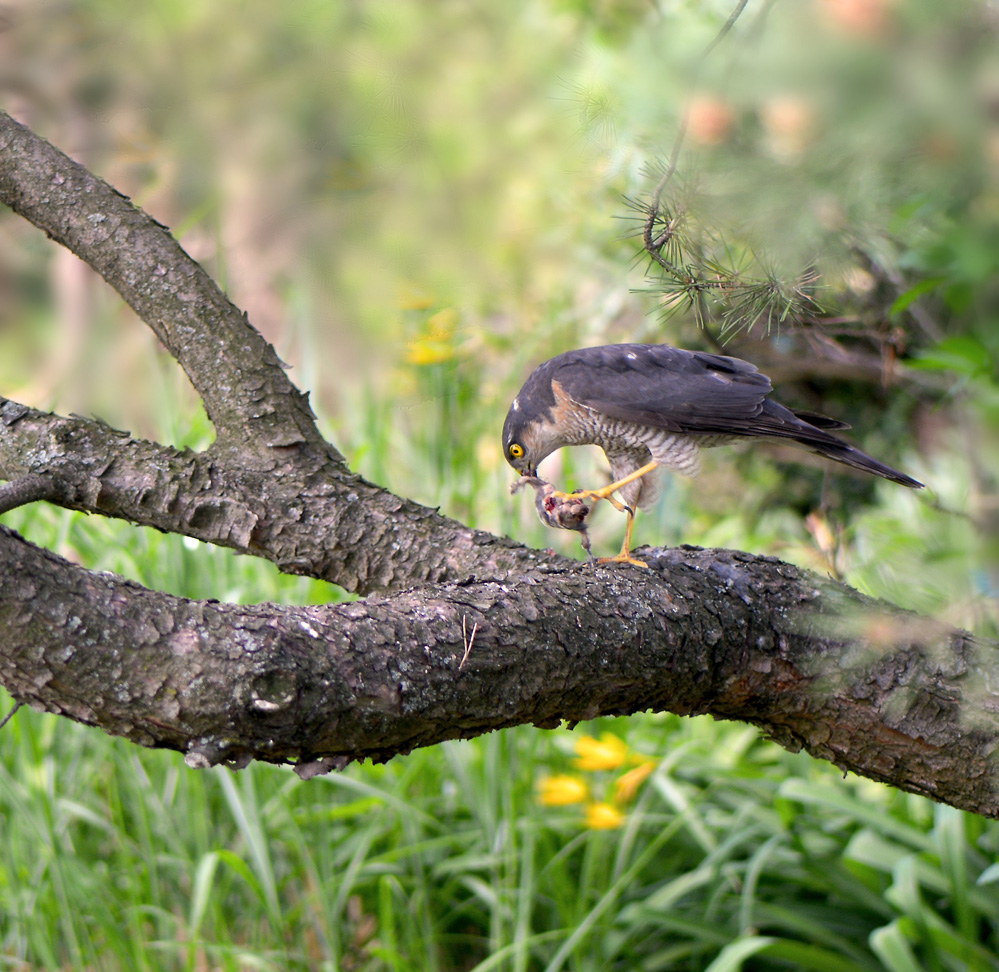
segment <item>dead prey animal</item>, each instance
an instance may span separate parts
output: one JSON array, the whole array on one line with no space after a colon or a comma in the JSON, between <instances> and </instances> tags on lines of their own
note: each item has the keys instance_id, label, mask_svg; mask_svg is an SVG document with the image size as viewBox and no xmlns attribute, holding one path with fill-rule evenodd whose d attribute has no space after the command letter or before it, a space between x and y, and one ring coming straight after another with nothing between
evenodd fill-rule
<instances>
[{"instance_id":1,"label":"dead prey animal","mask_svg":"<svg viewBox=\"0 0 999 972\"><path fill-rule=\"evenodd\" d=\"M587 554L588 558L592 559L590 543L585 522L592 508L579 495L558 493L554 485L534 476L524 475L510 485L511 493L517 493L527 484L535 489L535 501L538 514L543 524L551 528L571 530L579 533L582 546Z\"/></svg>"}]
</instances>

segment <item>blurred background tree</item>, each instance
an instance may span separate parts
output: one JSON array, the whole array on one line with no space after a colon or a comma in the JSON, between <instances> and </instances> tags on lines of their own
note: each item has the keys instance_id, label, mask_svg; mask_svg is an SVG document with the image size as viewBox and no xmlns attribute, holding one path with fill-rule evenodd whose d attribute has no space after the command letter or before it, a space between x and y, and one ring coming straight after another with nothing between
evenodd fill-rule
<instances>
[{"instance_id":1,"label":"blurred background tree","mask_svg":"<svg viewBox=\"0 0 999 972\"><path fill-rule=\"evenodd\" d=\"M636 542L738 546L834 573L863 590L995 637L999 615L999 13L986 0L750 0L729 33L704 56L736 4L727 0L342 1L10 0L0 8L0 96L6 108L166 222L280 351L340 448L365 476L477 526L575 552L576 537L542 531L528 498L511 496L497 438L508 402L534 363L571 346L628 340L724 349L759 363L788 402L852 421L858 444L929 484L922 495L760 450L713 452L697 488L673 478L656 513L639 520ZM239 778L181 773L165 758L23 711L0 735L4 866L0 871L0 956L49 968L468 968L499 951L498 968L738 968L994 968L997 829L805 763L734 727L660 717L603 723L647 759L669 752L626 817L541 817L532 796L536 766L567 770L572 737L519 730L302 786L273 767L254 767ZM90 270L7 211L0 216L0 392L40 408L93 414L140 435L197 448L211 433L184 376ZM47 509L27 509L4 521L72 558L195 598L327 600L339 593L196 544ZM587 453L551 458L546 475L568 485L593 485L600 465ZM642 251L642 224L678 143L654 228L668 269ZM622 523L601 513L594 544L614 549ZM204 824L175 833L176 816Z\"/></svg>"}]
</instances>

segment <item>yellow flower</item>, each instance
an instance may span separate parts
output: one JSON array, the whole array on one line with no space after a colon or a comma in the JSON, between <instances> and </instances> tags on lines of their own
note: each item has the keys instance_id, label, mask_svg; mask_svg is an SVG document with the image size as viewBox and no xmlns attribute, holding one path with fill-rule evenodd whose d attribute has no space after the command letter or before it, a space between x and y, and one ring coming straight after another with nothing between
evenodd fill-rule
<instances>
[{"instance_id":1,"label":"yellow flower","mask_svg":"<svg viewBox=\"0 0 999 972\"><path fill-rule=\"evenodd\" d=\"M564 806L584 802L588 796L588 787L583 781L575 777L567 775L559 775L542 779L538 786L540 804L547 806Z\"/></svg>"},{"instance_id":2,"label":"yellow flower","mask_svg":"<svg viewBox=\"0 0 999 972\"><path fill-rule=\"evenodd\" d=\"M430 316L427 320L426 325L427 334L430 339L438 341L448 341L453 337L459 318L458 311L452 307L447 307Z\"/></svg>"},{"instance_id":3,"label":"yellow flower","mask_svg":"<svg viewBox=\"0 0 999 972\"><path fill-rule=\"evenodd\" d=\"M396 302L398 307L403 310L426 310L434 304L434 298L428 292L415 283L405 282L399 288Z\"/></svg>"},{"instance_id":4,"label":"yellow flower","mask_svg":"<svg viewBox=\"0 0 999 972\"><path fill-rule=\"evenodd\" d=\"M615 781L614 788L614 800L619 804L628 802L634 799L638 789L653 771L656 765L655 761L650 760L641 763L633 769L626 772Z\"/></svg>"},{"instance_id":5,"label":"yellow flower","mask_svg":"<svg viewBox=\"0 0 999 972\"><path fill-rule=\"evenodd\" d=\"M476 444L476 457L477 465L485 472L492 471L502 465L503 455L495 433L491 431L489 435L481 437Z\"/></svg>"},{"instance_id":6,"label":"yellow flower","mask_svg":"<svg viewBox=\"0 0 999 972\"><path fill-rule=\"evenodd\" d=\"M624 822L625 816L618 810L609 804L602 802L597 802L587 805L585 819L586 826L592 829L613 829L618 827Z\"/></svg>"},{"instance_id":7,"label":"yellow flower","mask_svg":"<svg viewBox=\"0 0 999 972\"><path fill-rule=\"evenodd\" d=\"M592 771L617 769L624 764L628 754L627 746L620 738L610 733L602 733L599 740L590 736L582 736L576 742L576 748L579 758L575 760L575 764L578 769Z\"/></svg>"},{"instance_id":8,"label":"yellow flower","mask_svg":"<svg viewBox=\"0 0 999 972\"><path fill-rule=\"evenodd\" d=\"M431 341L424 339L409 343L405 359L408 363L418 365L431 365L446 362L454 357L455 351L452 346Z\"/></svg>"},{"instance_id":9,"label":"yellow flower","mask_svg":"<svg viewBox=\"0 0 999 972\"><path fill-rule=\"evenodd\" d=\"M456 351L453 341L459 318L458 311L451 306L432 315L427 319L424 332L416 341L409 343L406 358L407 363L418 365L429 365L443 363L455 357Z\"/></svg>"}]
</instances>

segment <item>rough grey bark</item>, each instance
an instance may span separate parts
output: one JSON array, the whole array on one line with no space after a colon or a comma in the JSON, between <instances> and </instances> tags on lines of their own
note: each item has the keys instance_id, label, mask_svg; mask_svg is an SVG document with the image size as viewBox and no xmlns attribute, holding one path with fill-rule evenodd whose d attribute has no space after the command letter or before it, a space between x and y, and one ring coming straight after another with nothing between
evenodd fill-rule
<instances>
[{"instance_id":1,"label":"rough grey bark","mask_svg":"<svg viewBox=\"0 0 999 972\"><path fill-rule=\"evenodd\" d=\"M542 556L508 540L474 530L341 470L332 460L307 444L275 448L270 462L243 462L211 448L199 454L136 439L91 419L44 414L0 396L0 476L10 479L39 475L59 480L61 506L125 519L134 523L189 536L269 559L286 572L323 578L354 592L405 588L419 583L460 578L476 572L495 575L543 561Z\"/></svg>"},{"instance_id":2,"label":"rough grey bark","mask_svg":"<svg viewBox=\"0 0 999 972\"><path fill-rule=\"evenodd\" d=\"M184 534L270 559L286 571L317 576L369 595L365 601L317 608L247 607L180 599L68 563L0 528L0 681L15 698L147 745L178 749L193 766L263 760L294 763L303 777L365 757L381 759L425 745L523 722L541 726L653 708L753 722L787 748L802 748L847 769L990 816L999 816L999 650L766 557L689 548L642 553L652 569L575 564L466 527L356 477L316 429L306 400L288 380L272 350L158 223L28 130L0 112L0 199L92 264L125 297L187 371L215 423L217 443L199 454L138 440L92 420L48 415L0 398L0 477L13 481L0 499L45 495L59 504Z\"/></svg>"},{"instance_id":3,"label":"rough grey bark","mask_svg":"<svg viewBox=\"0 0 999 972\"><path fill-rule=\"evenodd\" d=\"M69 564L4 530L0 534L0 627L8 633L0 657L0 678L16 698L147 745L177 749L195 766L255 759L299 762L306 773L324 758L333 766L364 757L383 759L418 747L522 723L542 726L651 709L738 719L758 725L778 742L903 788L990 815L999 815L995 786L999 741L999 652L970 638L773 559L692 548L646 552L651 570L554 564L516 577L435 585L352 603L300 608L193 602Z\"/></svg>"},{"instance_id":4,"label":"rough grey bark","mask_svg":"<svg viewBox=\"0 0 999 972\"><path fill-rule=\"evenodd\" d=\"M244 459L277 447L307 442L331 454L343 466L343 460L318 434L306 398L289 381L275 352L199 266L178 245L167 228L133 206L126 197L0 111L0 200L96 269L152 329L185 370L204 403L221 448L236 450Z\"/></svg>"}]
</instances>

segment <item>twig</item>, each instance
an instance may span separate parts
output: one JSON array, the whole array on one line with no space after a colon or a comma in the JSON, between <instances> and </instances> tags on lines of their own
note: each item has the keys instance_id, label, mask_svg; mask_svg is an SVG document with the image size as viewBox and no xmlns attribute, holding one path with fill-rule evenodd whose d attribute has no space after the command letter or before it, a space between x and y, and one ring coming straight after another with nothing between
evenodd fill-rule
<instances>
[{"instance_id":1,"label":"twig","mask_svg":"<svg viewBox=\"0 0 999 972\"><path fill-rule=\"evenodd\" d=\"M0 730L2 730L18 710L26 704L18 700L8 714L1 719L0 720Z\"/></svg>"},{"instance_id":2,"label":"twig","mask_svg":"<svg viewBox=\"0 0 999 972\"><path fill-rule=\"evenodd\" d=\"M650 207L651 213L658 214L662 192L676 170L679 156L685 138L689 120L689 109L685 107L667 168L654 191ZM748 0L739 0L729 17L715 36L702 52L694 68L692 83L692 87L696 84L703 64L709 54L722 40L732 28L747 4Z\"/></svg>"},{"instance_id":3,"label":"twig","mask_svg":"<svg viewBox=\"0 0 999 972\"><path fill-rule=\"evenodd\" d=\"M457 669L461 670L468 658L472 649L477 629L477 620L473 625L470 637L466 637L466 616L462 615L462 626L464 649L463 656Z\"/></svg>"},{"instance_id":4,"label":"twig","mask_svg":"<svg viewBox=\"0 0 999 972\"><path fill-rule=\"evenodd\" d=\"M54 500L62 495L63 491L59 484L50 477L38 474L28 474L22 477L9 481L0 487L0 515L23 505L40 500Z\"/></svg>"}]
</instances>

